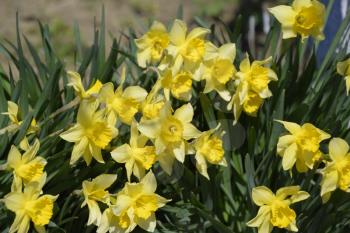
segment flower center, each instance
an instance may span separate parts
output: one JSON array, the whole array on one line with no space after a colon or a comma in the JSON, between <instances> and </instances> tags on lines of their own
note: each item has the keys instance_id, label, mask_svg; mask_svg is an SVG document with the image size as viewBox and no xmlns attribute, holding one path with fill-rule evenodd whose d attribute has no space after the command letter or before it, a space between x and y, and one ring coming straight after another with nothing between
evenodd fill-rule
<instances>
[{"instance_id":1,"label":"flower center","mask_svg":"<svg viewBox=\"0 0 350 233\"><path fill-rule=\"evenodd\" d=\"M296 216L294 210L290 209L287 203L284 202L276 199L277 200L274 200L271 206L271 219L270 221L273 226L281 228L285 228L289 226L289 224L295 220Z\"/></svg>"},{"instance_id":2,"label":"flower center","mask_svg":"<svg viewBox=\"0 0 350 233\"><path fill-rule=\"evenodd\" d=\"M184 48L182 52L182 55L187 59L192 62L197 62L201 60L204 54L205 50L205 43L203 39L199 38L195 38L191 40L190 40L186 46Z\"/></svg>"},{"instance_id":3,"label":"flower center","mask_svg":"<svg viewBox=\"0 0 350 233\"><path fill-rule=\"evenodd\" d=\"M167 118L163 123L161 131L161 136L165 141L169 143L174 142L178 142L182 140L183 131L183 127L181 122L179 120L172 116L171 116Z\"/></svg>"},{"instance_id":4,"label":"flower center","mask_svg":"<svg viewBox=\"0 0 350 233\"><path fill-rule=\"evenodd\" d=\"M212 71L212 75L216 81L217 81L221 84L225 84L233 77L234 71L234 67L232 63L227 59L219 59L215 61Z\"/></svg>"}]
</instances>

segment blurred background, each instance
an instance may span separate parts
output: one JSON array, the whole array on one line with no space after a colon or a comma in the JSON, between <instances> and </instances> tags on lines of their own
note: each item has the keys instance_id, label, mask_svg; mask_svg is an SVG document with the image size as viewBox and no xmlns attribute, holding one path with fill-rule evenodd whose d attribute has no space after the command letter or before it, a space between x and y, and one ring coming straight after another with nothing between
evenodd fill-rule
<instances>
[{"instance_id":1,"label":"blurred background","mask_svg":"<svg viewBox=\"0 0 350 233\"><path fill-rule=\"evenodd\" d=\"M106 23L107 33L111 36L107 40L107 45L111 45L111 37L120 37L120 32L126 31L133 28L138 36L146 31L148 26L153 19L159 20L166 24L176 18L179 6L183 5L183 18L189 23L194 22L195 16L209 23L222 21L234 32L237 15L241 16L239 25L243 25L239 29L242 35L242 48L246 51L254 51L265 43L265 36L270 27L271 18L266 9L277 4L288 4L290 0L106 0L102 1L94 0L0 0L0 41L7 40L14 42L16 38L16 10L20 16L20 32L27 37L35 47L41 48L41 41L38 20L49 25L53 46L60 57L69 59L73 56L74 44L74 24L79 25L81 39L86 47L92 43L94 32L94 17L98 26L101 16L101 7L105 6ZM350 0L332 0L337 10L331 16L332 21L329 34L333 35L346 12ZM3 63L5 58L0 53L0 63ZM330 0L320 0L326 4Z\"/></svg>"},{"instance_id":2,"label":"blurred background","mask_svg":"<svg viewBox=\"0 0 350 233\"><path fill-rule=\"evenodd\" d=\"M106 13L106 27L110 35L118 37L122 31L132 28L139 33L143 33L153 18L161 21L167 23L176 18L178 9L181 4L183 5L183 17L189 23L197 16L209 22L219 19L228 24L232 22L237 12L240 8L249 9L249 11L257 11L264 1L258 0L246 0L242 1L236 0L150 0L106 0L102 1L92 0L0 0L0 40L6 39L11 41L15 41L16 35L15 29L16 11L20 13L20 25L21 33L27 36L32 43L36 46L40 46L41 41L39 29L37 20L39 20L44 24L48 24L51 32L54 47L58 49L57 53L63 57L71 55L72 48L74 45L73 27L76 22L80 28L81 38L84 43L90 44L93 39L93 25L95 16L98 25L101 17L101 8L104 4Z\"/></svg>"}]
</instances>

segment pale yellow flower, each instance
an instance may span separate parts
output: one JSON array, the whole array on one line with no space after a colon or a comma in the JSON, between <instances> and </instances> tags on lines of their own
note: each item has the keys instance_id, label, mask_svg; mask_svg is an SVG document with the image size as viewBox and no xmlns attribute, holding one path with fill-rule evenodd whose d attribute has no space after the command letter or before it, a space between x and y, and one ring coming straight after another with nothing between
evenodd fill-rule
<instances>
[{"instance_id":1,"label":"pale yellow flower","mask_svg":"<svg viewBox=\"0 0 350 233\"><path fill-rule=\"evenodd\" d=\"M147 95L147 91L142 88L138 86L129 86L123 90L123 86L126 76L125 66L122 71L121 82L117 89L114 92L114 87L113 83L107 83L103 85L100 92L99 99L104 105L105 103L108 120L110 124L115 125L118 119L122 122L130 125L133 119L134 119L134 115L138 112L142 102L144 101Z\"/></svg>"},{"instance_id":2,"label":"pale yellow flower","mask_svg":"<svg viewBox=\"0 0 350 233\"><path fill-rule=\"evenodd\" d=\"M28 233L30 226L30 222L33 222L36 231L41 233L45 231L45 227L49 222L52 216L54 203L58 196L46 195L41 195L42 191L42 188L45 183L46 175L42 175L40 180L36 182L32 182L25 186L24 191L20 190L15 191L10 193L5 196L3 200L5 204L8 209L16 214L14 221L9 230L9 233L15 233L13 232L24 233Z\"/></svg>"},{"instance_id":3,"label":"pale yellow flower","mask_svg":"<svg viewBox=\"0 0 350 233\"><path fill-rule=\"evenodd\" d=\"M145 68L147 64L152 63L159 62L162 56L164 51L167 47L169 43L169 35L167 31L165 26L161 23L157 21L154 21L149 31L144 35L140 38L135 40L136 45L138 49L137 54L137 61L140 67Z\"/></svg>"},{"instance_id":4,"label":"pale yellow flower","mask_svg":"<svg viewBox=\"0 0 350 233\"><path fill-rule=\"evenodd\" d=\"M350 89L350 58L347 59L347 60L340 62L337 63L337 73L343 76L345 80L346 84L346 88L347 94L348 96Z\"/></svg>"},{"instance_id":5,"label":"pale yellow flower","mask_svg":"<svg viewBox=\"0 0 350 233\"><path fill-rule=\"evenodd\" d=\"M179 108L173 113L169 102L167 102L161 110L158 118L153 120L145 120L139 123L138 128L142 134L153 140L156 150L156 154L159 155L166 151L169 152L168 155L170 157L175 156L177 160L183 163L185 158L186 150L186 142L191 139L196 138L200 135L200 131L191 123L194 113L193 108L191 104L186 104ZM172 167L171 161L173 160L169 159L170 160L162 160L161 164L162 166L162 162L168 162L167 167Z\"/></svg>"},{"instance_id":6,"label":"pale yellow flower","mask_svg":"<svg viewBox=\"0 0 350 233\"><path fill-rule=\"evenodd\" d=\"M310 196L306 191L300 191L300 186L290 186L281 188L277 190L276 195L268 188L264 186L261 186L253 188L252 193L252 198L255 204L260 207L256 217L249 221L247 224L250 227L258 227L258 233L270 233L274 227L283 228L295 232L299 231L296 225L296 214L294 210L290 208L291 204L302 201L306 199Z\"/></svg>"},{"instance_id":7,"label":"pale yellow flower","mask_svg":"<svg viewBox=\"0 0 350 233\"><path fill-rule=\"evenodd\" d=\"M117 175L111 174L103 174L98 176L91 181L83 181L82 186L83 193L85 199L81 207L88 206L89 210L89 217L87 225L93 224L97 226L100 225L102 215L99 207L98 202L101 202L106 204L110 204L110 194L106 189L110 187L117 179Z\"/></svg>"},{"instance_id":8,"label":"pale yellow flower","mask_svg":"<svg viewBox=\"0 0 350 233\"><path fill-rule=\"evenodd\" d=\"M322 154L320 150L319 151L320 143L324 140L330 138L330 135L309 123L306 123L301 126L295 123L284 121L278 121L291 133L280 137L278 141L277 148L277 153L282 157L282 166L284 170L291 170L295 164L298 172L305 172L309 169L313 169L314 164L320 159Z\"/></svg>"},{"instance_id":9,"label":"pale yellow flower","mask_svg":"<svg viewBox=\"0 0 350 233\"><path fill-rule=\"evenodd\" d=\"M161 80L161 84L163 88L165 97L168 101L170 98L170 93L174 98L185 101L190 101L190 100L192 96L192 82L193 76L191 72L186 71L182 71L182 70L177 73L174 73L174 69L166 69L162 74Z\"/></svg>"},{"instance_id":10,"label":"pale yellow flower","mask_svg":"<svg viewBox=\"0 0 350 233\"><path fill-rule=\"evenodd\" d=\"M202 80L206 81L203 93L208 93L215 90L224 100L229 101L231 97L226 85L230 80L232 80L236 72L233 62L235 58L236 53L236 49L235 44L231 43L225 44L218 48L211 43L207 43L207 47L206 52L203 63L201 65L199 70L194 75L194 79L197 81Z\"/></svg>"},{"instance_id":11,"label":"pale yellow flower","mask_svg":"<svg viewBox=\"0 0 350 233\"><path fill-rule=\"evenodd\" d=\"M1 113L4 115L8 115L13 127L11 127L8 131L13 133L17 131L20 127L23 122L24 121L19 120L19 109L17 104L11 101L7 101L8 106L8 110L9 111ZM35 133L39 130L39 126L37 124L36 120L33 118L29 127L26 134L28 135L29 134Z\"/></svg>"},{"instance_id":12,"label":"pale yellow flower","mask_svg":"<svg viewBox=\"0 0 350 233\"><path fill-rule=\"evenodd\" d=\"M144 136L139 134L136 121L131 124L130 135L130 140L129 144L124 144L118 147L111 152L112 158L119 163L125 163L125 167L127 172L127 176L129 181L132 174L133 174L139 179L145 176L146 170L150 169L156 160L155 147L146 145L148 138Z\"/></svg>"},{"instance_id":13,"label":"pale yellow flower","mask_svg":"<svg viewBox=\"0 0 350 233\"><path fill-rule=\"evenodd\" d=\"M323 30L325 22L325 16L326 12L323 4L316 0L294 0L292 6L282 5L271 8L269 10L274 16L282 25L283 40L284 39L295 37L300 34L303 39L312 36L319 40L323 40L324 38Z\"/></svg>"},{"instance_id":14,"label":"pale yellow flower","mask_svg":"<svg viewBox=\"0 0 350 233\"><path fill-rule=\"evenodd\" d=\"M216 128L201 133L201 134L198 138L194 140L193 144L196 152L195 157L197 170L204 176L209 180L209 176L207 172L207 163L218 165L227 166L227 163L224 156L225 150L224 152L222 137L225 132L219 133L221 134L216 133L220 126L219 124Z\"/></svg>"},{"instance_id":15,"label":"pale yellow flower","mask_svg":"<svg viewBox=\"0 0 350 233\"><path fill-rule=\"evenodd\" d=\"M142 103L141 108L142 116L141 121L145 120L149 119L147 120L153 119L158 117L160 111L164 105L166 101L164 95L163 95L159 93L161 89L161 82L157 81L153 86L151 90L148 94L146 98Z\"/></svg>"},{"instance_id":16,"label":"pale yellow flower","mask_svg":"<svg viewBox=\"0 0 350 233\"><path fill-rule=\"evenodd\" d=\"M81 99L95 97L96 99L97 95L102 87L102 83L98 80L87 90L86 91L82 83L80 74L76 72L72 71L68 71L67 73L69 78L69 81L68 86L72 86L74 89L76 93Z\"/></svg>"},{"instance_id":17,"label":"pale yellow flower","mask_svg":"<svg viewBox=\"0 0 350 233\"><path fill-rule=\"evenodd\" d=\"M12 191L22 190L22 186L27 184L31 182L35 182L39 181L42 177L44 173L44 168L47 162L43 157L36 156L40 146L39 140L36 139L33 145L29 147L27 151L22 155L17 148L13 144L9 153L7 162L4 167L13 171L14 178L12 185Z\"/></svg>"},{"instance_id":18,"label":"pale yellow flower","mask_svg":"<svg viewBox=\"0 0 350 233\"><path fill-rule=\"evenodd\" d=\"M156 221L155 212L166 204L169 200L166 199L156 194L157 183L154 175L150 170L140 183L126 183L123 189L117 194L117 198L115 204L111 205L103 214L100 226L97 233L113 232L124 233L129 233L137 226L149 232L154 232L156 225Z\"/></svg>"},{"instance_id":19,"label":"pale yellow flower","mask_svg":"<svg viewBox=\"0 0 350 233\"><path fill-rule=\"evenodd\" d=\"M270 57L265 60L261 61L254 61L251 64L248 55L240 64L240 71L236 73L235 82L236 90L234 95L232 97L227 107L229 111L233 109L234 116L235 118L234 123L237 122L241 114L242 110L249 115L256 116L257 112L262 104L264 99L271 97L273 95L269 89L268 84L272 81L278 81L277 76L273 70L267 67L262 66L271 62L272 58Z\"/></svg>"},{"instance_id":20,"label":"pale yellow flower","mask_svg":"<svg viewBox=\"0 0 350 233\"><path fill-rule=\"evenodd\" d=\"M60 137L67 141L75 143L72 153L70 164L74 164L80 157L83 157L88 166L91 162L92 158L94 158L101 163L105 163L102 157L101 150L105 148L113 138L117 136L118 130L113 126L109 124L104 116L104 110L97 110L99 105L97 101L91 101L85 100L81 102L78 112L77 119L77 123L72 127L66 131L61 134L60 133Z\"/></svg>"},{"instance_id":21,"label":"pale yellow flower","mask_svg":"<svg viewBox=\"0 0 350 233\"><path fill-rule=\"evenodd\" d=\"M202 61L205 54L206 44L205 36L210 33L210 30L205 28L197 27L187 34L187 27L185 22L181 20L176 19L170 31L170 43L167 49L168 53L172 56L174 65L173 66L175 73L179 72L183 64L185 66L185 70L195 70Z\"/></svg>"},{"instance_id":22,"label":"pale yellow flower","mask_svg":"<svg viewBox=\"0 0 350 233\"><path fill-rule=\"evenodd\" d=\"M326 163L326 167L321 170L323 177L321 183L321 195L323 202L327 202L330 197L332 192L338 188L346 192L350 192L350 158L349 147L348 143L344 140L340 138L333 138L329 144L329 154L331 161Z\"/></svg>"}]
</instances>

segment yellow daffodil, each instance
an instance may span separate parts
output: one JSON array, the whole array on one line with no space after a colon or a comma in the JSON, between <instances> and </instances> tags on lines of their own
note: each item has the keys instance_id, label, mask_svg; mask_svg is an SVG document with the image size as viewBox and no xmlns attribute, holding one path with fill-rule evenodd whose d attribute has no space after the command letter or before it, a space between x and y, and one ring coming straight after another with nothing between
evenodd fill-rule
<instances>
[{"instance_id":1,"label":"yellow daffodil","mask_svg":"<svg viewBox=\"0 0 350 233\"><path fill-rule=\"evenodd\" d=\"M196 138L200 135L200 131L194 126L191 123L194 113L192 105L188 104L184 105L176 110L174 114L173 113L169 102L167 102L161 110L158 118L153 120L145 120L138 124L138 128L142 134L153 140L156 150L156 154L159 155L165 151L169 152L168 156L175 156L177 160L183 163L185 158L186 150L186 141L191 139ZM172 167L171 160L167 160L161 161L168 163L166 167Z\"/></svg>"},{"instance_id":2,"label":"yellow daffodil","mask_svg":"<svg viewBox=\"0 0 350 233\"><path fill-rule=\"evenodd\" d=\"M25 185L31 182L35 182L39 181L42 177L44 173L43 171L47 161L43 158L39 156L36 156L40 146L39 140L36 139L33 145L29 147L27 151L22 155L17 148L13 145L10 150L8 157L7 163L5 164L5 168L13 171L14 177L12 187L12 191L21 190L24 183Z\"/></svg>"},{"instance_id":3,"label":"yellow daffodil","mask_svg":"<svg viewBox=\"0 0 350 233\"><path fill-rule=\"evenodd\" d=\"M263 102L263 98L264 99L268 98L273 95L269 89L268 84L272 81L278 81L277 76L273 70L267 67L262 66L271 62L272 58L270 57L265 60L261 61L254 61L251 65L248 55L240 64L240 71L236 73L235 83L236 91L227 107L229 111L233 109L234 116L235 118L234 123L237 122L241 114L242 110L249 115L256 116L258 110Z\"/></svg>"},{"instance_id":4,"label":"yellow daffodil","mask_svg":"<svg viewBox=\"0 0 350 233\"><path fill-rule=\"evenodd\" d=\"M323 178L321 182L321 195L323 202L327 202L330 197L332 192L338 187L343 191L350 192L350 158L349 147L348 143L344 140L340 138L333 138L329 144L329 155L331 160L330 162L326 162L326 166L321 171Z\"/></svg>"},{"instance_id":5,"label":"yellow daffodil","mask_svg":"<svg viewBox=\"0 0 350 233\"><path fill-rule=\"evenodd\" d=\"M347 94L348 96L350 89L350 58L347 59L347 60L340 62L337 63L337 72L338 74L343 76L345 80L346 84L346 88Z\"/></svg>"},{"instance_id":6,"label":"yellow daffodil","mask_svg":"<svg viewBox=\"0 0 350 233\"><path fill-rule=\"evenodd\" d=\"M278 141L277 148L277 152L282 158L282 166L284 170L290 170L295 165L298 172L305 172L309 169L313 168L315 162L319 161L322 154L320 150L319 151L320 143L324 140L330 138L330 135L323 131L308 123L306 123L301 126L295 123L284 121L278 121L291 133L280 137Z\"/></svg>"},{"instance_id":7,"label":"yellow daffodil","mask_svg":"<svg viewBox=\"0 0 350 233\"><path fill-rule=\"evenodd\" d=\"M81 99L93 97L96 97L102 87L102 83L98 80L87 90L86 91L82 83L80 74L76 72L70 71L67 72L69 79L69 81L68 86L72 86L74 89L76 93Z\"/></svg>"},{"instance_id":8,"label":"yellow daffodil","mask_svg":"<svg viewBox=\"0 0 350 233\"><path fill-rule=\"evenodd\" d=\"M144 35L140 38L135 40L136 45L138 49L137 54L137 61L140 67L145 68L147 64L156 62L160 61L164 51L167 47L169 43L169 35L167 31L165 26L161 23L157 21L154 21L149 31Z\"/></svg>"},{"instance_id":9,"label":"yellow daffodil","mask_svg":"<svg viewBox=\"0 0 350 233\"><path fill-rule=\"evenodd\" d=\"M89 217L87 225L94 224L98 226L101 220L101 212L99 207L98 202L101 202L106 204L110 204L110 194L106 189L110 187L116 180L117 176L113 174L103 174L98 176L91 181L83 181L82 186L83 193L85 199L81 207L88 206L89 210Z\"/></svg>"},{"instance_id":10,"label":"yellow daffodil","mask_svg":"<svg viewBox=\"0 0 350 233\"><path fill-rule=\"evenodd\" d=\"M105 163L102 157L101 150L105 148L113 138L117 136L118 130L108 123L104 116L104 110L97 110L99 104L95 101L91 101L85 100L81 102L78 112L77 119L77 123L72 127L66 131L61 134L60 137L67 141L75 143L72 153L70 164L74 164L80 157L83 157L88 166L91 162L93 156L96 160L101 163Z\"/></svg>"},{"instance_id":11,"label":"yellow daffodil","mask_svg":"<svg viewBox=\"0 0 350 233\"><path fill-rule=\"evenodd\" d=\"M261 186L253 188L252 193L252 198L255 204L260 207L256 217L249 221L247 224L250 227L258 227L258 233L269 233L272 231L273 227L284 228L294 232L298 231L296 224L296 214L294 210L290 208L291 204L302 201L308 198L309 194L304 191L300 191L300 186L290 186L281 188L277 190L276 195L268 188L264 186Z\"/></svg>"},{"instance_id":12,"label":"yellow daffodil","mask_svg":"<svg viewBox=\"0 0 350 233\"><path fill-rule=\"evenodd\" d=\"M155 162L156 161L155 148L154 146L146 146L148 138L144 136L139 134L136 121L131 124L130 140L129 144L124 144L118 147L111 152L112 158L119 163L125 163L125 166L127 173L128 180L130 181L131 174L133 174L139 179L143 178L146 170L150 169Z\"/></svg>"},{"instance_id":13,"label":"yellow daffodil","mask_svg":"<svg viewBox=\"0 0 350 233\"><path fill-rule=\"evenodd\" d=\"M141 108L142 116L141 121L146 120L157 118L161 109L164 105L165 103L165 99L164 95L160 94L159 92L161 89L161 82L157 81L153 86L151 90L148 94L146 98L142 103Z\"/></svg>"},{"instance_id":14,"label":"yellow daffodil","mask_svg":"<svg viewBox=\"0 0 350 233\"><path fill-rule=\"evenodd\" d=\"M205 87L203 92L208 93L214 90L225 100L228 101L230 100L230 93L227 89L226 85L229 81L233 79L236 70L233 64L235 58L236 50L235 44L231 43L225 44L218 48L214 45L208 42L204 60L198 72L194 76L197 81L200 79L206 80Z\"/></svg>"},{"instance_id":15,"label":"yellow daffodil","mask_svg":"<svg viewBox=\"0 0 350 233\"><path fill-rule=\"evenodd\" d=\"M107 209L107 213L102 218L101 225L99 233L103 233L108 231L113 232L128 233L132 231L137 225L146 231L153 232L156 226L156 221L155 212L166 204L169 200L166 199L160 196L155 193L157 186L156 179L153 173L150 170L140 183L126 183L124 188L117 194L117 198L115 204L111 206L111 210ZM111 230L114 226L115 231Z\"/></svg>"},{"instance_id":16,"label":"yellow daffodil","mask_svg":"<svg viewBox=\"0 0 350 233\"><path fill-rule=\"evenodd\" d=\"M212 129L201 133L201 135L193 142L196 153L195 156L196 162L196 166L199 172L209 180L209 176L207 172L207 162L218 165L227 166L227 163L224 156L224 151L222 139L221 139L224 133L223 131L221 134L215 134L215 130L216 132L220 126L219 124L215 129Z\"/></svg>"},{"instance_id":17,"label":"yellow daffodil","mask_svg":"<svg viewBox=\"0 0 350 233\"><path fill-rule=\"evenodd\" d=\"M174 22L172 27L170 31L170 43L167 49L168 53L172 56L174 65L173 66L175 73L178 73L183 64L186 70L195 70L202 61L205 54L206 44L205 36L210 33L209 29L199 27L195 28L187 34L187 27L185 22L177 19Z\"/></svg>"},{"instance_id":18,"label":"yellow daffodil","mask_svg":"<svg viewBox=\"0 0 350 233\"><path fill-rule=\"evenodd\" d=\"M46 195L42 195L42 188L45 183L46 177L44 174L38 182L32 182L25 186L24 191L20 190L15 191L10 193L5 196L3 200L5 204L8 209L16 214L14 221L9 230L9 233L15 233L13 232L24 233L28 233L30 226L30 222L33 222L35 228L39 233L45 232L45 227L49 222L53 214L53 210L54 202L58 196Z\"/></svg>"},{"instance_id":19,"label":"yellow daffodil","mask_svg":"<svg viewBox=\"0 0 350 233\"><path fill-rule=\"evenodd\" d=\"M190 101L190 100L192 96L192 81L193 77L192 73L191 73L187 71L181 71L175 74L173 69L166 69L163 73L162 77L161 78L161 84L163 88L165 97L168 101L170 98L170 93L174 98L185 101Z\"/></svg>"},{"instance_id":20,"label":"yellow daffodil","mask_svg":"<svg viewBox=\"0 0 350 233\"><path fill-rule=\"evenodd\" d=\"M324 38L323 30L325 21L325 8L323 4L316 0L294 0L292 6L282 5L271 8L269 10L274 16L282 25L283 40L284 39L295 37L300 34L303 39L312 36L319 40L323 40Z\"/></svg>"},{"instance_id":21,"label":"yellow daffodil","mask_svg":"<svg viewBox=\"0 0 350 233\"><path fill-rule=\"evenodd\" d=\"M142 102L144 101L147 95L147 91L142 88L138 86L129 86L123 90L123 86L126 75L126 71L123 67L121 78L121 82L117 89L114 92L114 85L111 83L104 84L100 92L99 98L101 102L105 104L109 123L115 125L118 118L124 123L130 125L133 119L134 119L134 115L138 112Z\"/></svg>"},{"instance_id":22,"label":"yellow daffodil","mask_svg":"<svg viewBox=\"0 0 350 233\"><path fill-rule=\"evenodd\" d=\"M8 131L11 132L16 132L19 128L23 122L24 121L19 120L19 109L17 104L11 101L7 101L8 107L8 111L1 114L6 115L8 115L13 127L10 127ZM30 134L37 132L39 130L39 126L37 124L36 120L33 118L29 127L27 131L27 135Z\"/></svg>"}]
</instances>

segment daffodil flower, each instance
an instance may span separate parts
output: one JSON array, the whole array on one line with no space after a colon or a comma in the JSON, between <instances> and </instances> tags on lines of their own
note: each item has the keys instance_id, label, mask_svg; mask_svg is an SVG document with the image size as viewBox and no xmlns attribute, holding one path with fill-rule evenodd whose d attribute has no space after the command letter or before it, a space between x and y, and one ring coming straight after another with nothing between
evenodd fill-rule
<instances>
[{"instance_id":1,"label":"daffodil flower","mask_svg":"<svg viewBox=\"0 0 350 233\"><path fill-rule=\"evenodd\" d=\"M282 5L271 8L269 10L272 14L282 25L283 39L286 39L296 37L299 33L302 37L302 39L312 36L319 40L323 40L324 38L323 30L325 21L325 17L326 13L325 8L323 4L316 0L294 0L292 6Z\"/></svg>"},{"instance_id":2,"label":"daffodil flower","mask_svg":"<svg viewBox=\"0 0 350 233\"><path fill-rule=\"evenodd\" d=\"M81 207L88 206L89 210L89 216L87 225L94 224L98 226L100 223L102 214L99 207L98 202L101 202L106 204L110 204L110 194L106 189L110 187L114 183L117 178L117 176L113 174L103 174L98 176L91 181L83 181L82 186L83 193L85 199Z\"/></svg>"},{"instance_id":3,"label":"daffodil flower","mask_svg":"<svg viewBox=\"0 0 350 233\"><path fill-rule=\"evenodd\" d=\"M12 185L12 191L22 190L22 185L26 185L31 182L35 182L39 181L42 177L44 173L43 171L45 166L47 162L44 158L36 155L39 149L40 145L39 140L36 139L33 145L29 147L27 151L25 151L23 155L20 152L14 145L11 148L8 157L7 163L5 164L5 168L9 169L9 170L13 171L14 179Z\"/></svg>"},{"instance_id":4,"label":"daffodil flower","mask_svg":"<svg viewBox=\"0 0 350 233\"><path fill-rule=\"evenodd\" d=\"M323 176L321 183L321 195L323 202L327 202L331 195L331 193L339 187L342 191L350 192L350 158L349 147L348 143L344 140L340 138L333 138L329 144L329 154L331 161L327 162L325 168L322 169L321 172Z\"/></svg>"},{"instance_id":5,"label":"daffodil flower","mask_svg":"<svg viewBox=\"0 0 350 233\"><path fill-rule=\"evenodd\" d=\"M45 227L49 222L53 214L53 210L54 202L58 196L46 195L42 195L42 188L45 183L46 175L43 175L39 181L30 183L24 187L24 191L20 190L15 191L10 193L5 196L3 200L5 204L8 209L16 214L14 221L9 230L9 233L15 233L13 232L24 233L28 233L30 226L30 222L33 222L35 228L37 232L41 233L45 232Z\"/></svg>"},{"instance_id":6,"label":"daffodil flower","mask_svg":"<svg viewBox=\"0 0 350 233\"><path fill-rule=\"evenodd\" d=\"M8 115L13 127L10 127L8 131L13 133L17 131L20 127L23 122L24 121L19 120L19 109L17 104L11 101L7 101L8 106L8 110L9 111L1 113L4 115ZM26 134L31 134L36 132L39 130L39 126L37 124L36 120L33 118L29 127Z\"/></svg>"},{"instance_id":7,"label":"daffodil flower","mask_svg":"<svg viewBox=\"0 0 350 233\"><path fill-rule=\"evenodd\" d=\"M268 84L272 81L278 81L277 76L273 70L269 68L262 66L271 62L272 58L270 57L265 60L261 61L254 61L251 64L247 54L246 57L240 64L240 71L236 73L235 81L236 91L232 97L227 107L228 111L233 109L234 117L235 117L234 124L237 122L241 114L242 110L249 115L256 116L257 112L262 104L264 99L271 97L273 95L269 89Z\"/></svg>"},{"instance_id":8,"label":"daffodil flower","mask_svg":"<svg viewBox=\"0 0 350 233\"><path fill-rule=\"evenodd\" d=\"M67 141L75 143L72 153L70 164L74 164L80 157L83 157L88 166L91 162L92 158L94 158L101 163L105 163L102 157L101 150L105 148L113 138L117 136L118 130L108 123L106 118L104 116L104 110L97 110L99 105L97 101L85 100L81 102L78 112L77 119L77 123L72 127L60 135L61 138Z\"/></svg>"},{"instance_id":9,"label":"daffodil flower","mask_svg":"<svg viewBox=\"0 0 350 233\"><path fill-rule=\"evenodd\" d=\"M129 144L124 144L118 147L111 152L112 158L119 163L125 163L125 167L127 172L127 176L129 181L132 174L133 174L139 179L144 177L146 170L150 169L156 160L155 147L153 146L146 146L148 138L144 136L139 134L136 121L131 124L130 140Z\"/></svg>"},{"instance_id":10,"label":"daffodil flower","mask_svg":"<svg viewBox=\"0 0 350 233\"><path fill-rule=\"evenodd\" d=\"M278 121L291 133L280 137L278 141L277 148L277 152L282 158L282 166L284 170L291 170L295 164L298 172L305 172L309 169L313 169L314 164L320 159L322 154L319 148L322 141L330 138L330 135L323 131L317 128L313 125L309 123L306 123L301 126L295 123L284 121Z\"/></svg>"},{"instance_id":11,"label":"daffodil flower","mask_svg":"<svg viewBox=\"0 0 350 233\"><path fill-rule=\"evenodd\" d=\"M350 58L347 59L347 60L340 62L337 63L337 72L338 74L343 76L345 80L346 84L346 88L347 94L348 96L350 89Z\"/></svg>"},{"instance_id":12,"label":"daffodil flower","mask_svg":"<svg viewBox=\"0 0 350 233\"><path fill-rule=\"evenodd\" d=\"M187 27L185 22L181 20L176 19L170 31L170 43L167 49L168 53L172 56L173 60L173 68L175 73L178 73L184 64L185 70L194 71L199 65L202 61L205 54L206 44L205 36L210 33L210 30L205 28L199 27L195 28L187 34Z\"/></svg>"},{"instance_id":13,"label":"daffodil flower","mask_svg":"<svg viewBox=\"0 0 350 233\"><path fill-rule=\"evenodd\" d=\"M229 81L233 79L236 70L233 64L235 58L236 50L235 44L231 43L225 44L218 48L211 43L207 43L207 47L203 62L198 70L194 75L194 80L198 81L202 79L206 81L203 93L208 93L215 90L224 100L229 101L231 96L229 91L227 89L226 85Z\"/></svg>"},{"instance_id":14,"label":"daffodil flower","mask_svg":"<svg viewBox=\"0 0 350 233\"><path fill-rule=\"evenodd\" d=\"M190 101L190 100L192 96L192 82L193 76L191 72L185 71L182 70L177 73L174 73L174 69L167 69L162 73L161 80L161 84L163 88L166 100L170 100L170 93L174 98L185 101Z\"/></svg>"},{"instance_id":15,"label":"daffodil flower","mask_svg":"<svg viewBox=\"0 0 350 233\"><path fill-rule=\"evenodd\" d=\"M161 23L157 21L154 21L149 31L144 35L140 38L135 40L136 45L138 49L137 54L137 61L140 67L145 68L147 64L156 62L160 61L164 51L167 47L169 43L169 35L167 31L165 26Z\"/></svg>"},{"instance_id":16,"label":"daffodil flower","mask_svg":"<svg viewBox=\"0 0 350 233\"><path fill-rule=\"evenodd\" d=\"M156 150L156 154L159 155L166 151L169 152L168 157L175 156L177 160L183 163L185 158L186 150L186 142L191 139L196 138L200 135L200 131L193 125L191 123L194 113L193 108L191 104L186 104L179 108L173 113L169 102L167 102L161 110L158 118L153 120L145 120L139 123L138 128L142 134L153 140ZM162 167L162 164L167 163L167 167L172 167L171 159L168 160L164 159L163 161L159 160ZM164 170L169 172L169 169Z\"/></svg>"},{"instance_id":17,"label":"daffodil flower","mask_svg":"<svg viewBox=\"0 0 350 233\"><path fill-rule=\"evenodd\" d=\"M145 100L142 102L141 107L142 117L140 121L154 119L158 117L159 117L159 113L162 108L166 102L163 94L159 93L161 89L161 82L157 81L153 86L151 90L148 94Z\"/></svg>"},{"instance_id":18,"label":"daffodil flower","mask_svg":"<svg viewBox=\"0 0 350 233\"><path fill-rule=\"evenodd\" d=\"M129 86L123 90L123 86L126 76L125 66L122 71L121 82L117 89L114 92L114 87L113 83L108 83L104 84L100 91L99 100L105 104L107 113L108 120L110 124L115 125L118 118L124 123L130 125L133 119L134 119L134 115L138 112L142 102L144 101L147 95L147 91L142 88L138 86Z\"/></svg>"},{"instance_id":19,"label":"daffodil flower","mask_svg":"<svg viewBox=\"0 0 350 233\"><path fill-rule=\"evenodd\" d=\"M247 224L250 227L258 227L258 233L269 233L272 231L273 227L284 228L294 232L298 231L296 224L296 214L294 210L290 208L291 204L302 201L306 199L310 196L306 191L300 191L300 186L290 186L281 188L277 190L276 195L268 188L264 186L261 186L253 188L252 193L252 198L255 204L260 207L256 217L249 221Z\"/></svg>"},{"instance_id":20,"label":"daffodil flower","mask_svg":"<svg viewBox=\"0 0 350 233\"><path fill-rule=\"evenodd\" d=\"M220 123L216 128L206 131L202 132L198 138L194 140L193 145L195 149L196 153L195 155L196 163L197 170L204 176L209 180L209 176L207 172L207 163L225 166L228 166L224 156L224 151L222 139L221 139L224 133L223 131L221 134L214 134L220 128Z\"/></svg>"},{"instance_id":21,"label":"daffodil flower","mask_svg":"<svg viewBox=\"0 0 350 233\"><path fill-rule=\"evenodd\" d=\"M150 170L140 183L126 183L124 187L117 195L115 204L110 206L103 214L100 226L97 232L100 233L110 232L129 233L137 226L149 232L154 232L156 225L156 221L155 212L166 204L169 200L166 199L155 193L157 187L157 183L154 175Z\"/></svg>"},{"instance_id":22,"label":"daffodil flower","mask_svg":"<svg viewBox=\"0 0 350 233\"><path fill-rule=\"evenodd\" d=\"M74 89L76 93L80 98L80 99L84 99L94 97L95 97L96 99L97 95L102 87L102 83L98 80L87 90L86 91L82 83L80 74L76 72L70 71L67 72L69 79L69 81L68 86L72 86Z\"/></svg>"}]
</instances>

